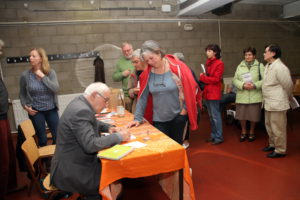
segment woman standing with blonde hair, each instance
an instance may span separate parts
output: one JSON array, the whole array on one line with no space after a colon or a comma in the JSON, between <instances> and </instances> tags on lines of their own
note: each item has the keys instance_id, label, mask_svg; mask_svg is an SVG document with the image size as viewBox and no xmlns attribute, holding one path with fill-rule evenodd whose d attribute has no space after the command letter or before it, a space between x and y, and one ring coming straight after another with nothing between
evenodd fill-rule
<instances>
[{"instance_id":1,"label":"woman standing with blonde hair","mask_svg":"<svg viewBox=\"0 0 300 200\"><path fill-rule=\"evenodd\" d=\"M30 51L30 60L31 68L26 70L21 74L20 83L20 98L23 108L27 111L36 131L37 137L38 135L39 146L43 146L47 145L47 141L46 132L45 122L46 122L52 134L53 139L53 143L55 143L56 137L57 128L59 120L58 111L57 113L58 107L57 93L59 89L59 85L55 71L50 67L46 53L44 49L40 48L35 48Z\"/></svg>"}]
</instances>

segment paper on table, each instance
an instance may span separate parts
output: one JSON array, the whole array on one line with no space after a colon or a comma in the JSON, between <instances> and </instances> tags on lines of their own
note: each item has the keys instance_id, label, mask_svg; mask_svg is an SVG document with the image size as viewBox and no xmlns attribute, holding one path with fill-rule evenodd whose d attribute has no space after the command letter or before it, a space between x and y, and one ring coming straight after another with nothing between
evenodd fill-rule
<instances>
[{"instance_id":1,"label":"paper on table","mask_svg":"<svg viewBox=\"0 0 300 200\"><path fill-rule=\"evenodd\" d=\"M202 64L201 63L202 70L205 74L206 73L205 66Z\"/></svg>"},{"instance_id":2,"label":"paper on table","mask_svg":"<svg viewBox=\"0 0 300 200\"><path fill-rule=\"evenodd\" d=\"M130 140L135 140L137 138L133 135L131 135Z\"/></svg>"},{"instance_id":3,"label":"paper on table","mask_svg":"<svg viewBox=\"0 0 300 200\"><path fill-rule=\"evenodd\" d=\"M138 148L145 147L147 144L137 141L133 141L135 142L132 142L124 144L124 146L130 146L134 148Z\"/></svg>"},{"instance_id":4,"label":"paper on table","mask_svg":"<svg viewBox=\"0 0 300 200\"><path fill-rule=\"evenodd\" d=\"M289 103L291 108L294 109L298 108L299 106L299 104L295 97L293 97L290 101Z\"/></svg>"}]
</instances>

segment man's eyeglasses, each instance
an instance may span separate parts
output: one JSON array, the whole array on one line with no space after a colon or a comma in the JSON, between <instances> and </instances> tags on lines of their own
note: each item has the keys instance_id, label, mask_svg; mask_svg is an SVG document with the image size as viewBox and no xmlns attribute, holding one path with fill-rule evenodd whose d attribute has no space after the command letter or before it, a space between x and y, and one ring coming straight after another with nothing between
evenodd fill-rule
<instances>
[{"instance_id":1,"label":"man's eyeglasses","mask_svg":"<svg viewBox=\"0 0 300 200\"><path fill-rule=\"evenodd\" d=\"M107 97L106 97L100 93L98 91L97 93L98 95L103 98L105 102L109 102L107 101L111 100Z\"/></svg>"}]
</instances>

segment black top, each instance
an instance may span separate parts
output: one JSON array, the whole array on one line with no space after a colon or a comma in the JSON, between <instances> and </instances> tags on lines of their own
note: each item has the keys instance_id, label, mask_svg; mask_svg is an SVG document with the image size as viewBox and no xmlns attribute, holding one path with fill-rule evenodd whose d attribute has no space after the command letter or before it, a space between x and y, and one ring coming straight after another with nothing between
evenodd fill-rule
<instances>
[{"instance_id":1,"label":"black top","mask_svg":"<svg viewBox=\"0 0 300 200\"><path fill-rule=\"evenodd\" d=\"M0 120L6 120L7 118L8 106L9 108L8 99L8 93L4 83L2 79L0 77Z\"/></svg>"}]
</instances>

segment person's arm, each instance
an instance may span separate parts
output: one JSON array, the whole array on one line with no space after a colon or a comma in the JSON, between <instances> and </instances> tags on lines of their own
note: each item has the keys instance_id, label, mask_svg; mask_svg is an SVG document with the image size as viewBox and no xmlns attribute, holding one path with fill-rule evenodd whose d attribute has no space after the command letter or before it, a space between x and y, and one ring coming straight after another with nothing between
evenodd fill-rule
<instances>
[{"instance_id":1,"label":"person's arm","mask_svg":"<svg viewBox=\"0 0 300 200\"><path fill-rule=\"evenodd\" d=\"M132 76L130 76L128 82L128 88L127 86L129 95L131 98L134 98L135 94L134 93L134 86L135 88L134 83L134 77Z\"/></svg>"},{"instance_id":2,"label":"person's arm","mask_svg":"<svg viewBox=\"0 0 300 200\"><path fill-rule=\"evenodd\" d=\"M241 90L245 89L243 87L245 83L246 82L242 81L239 79L240 75L239 70L239 66L238 66L235 73L233 80L233 85L234 83L235 87Z\"/></svg>"},{"instance_id":3,"label":"person's arm","mask_svg":"<svg viewBox=\"0 0 300 200\"><path fill-rule=\"evenodd\" d=\"M277 68L276 73L276 77L280 84L286 92L288 96L288 97L292 96L293 88L293 84L290 73L289 69L286 67L281 67L280 65L280 71L279 68Z\"/></svg>"},{"instance_id":4,"label":"person's arm","mask_svg":"<svg viewBox=\"0 0 300 200\"><path fill-rule=\"evenodd\" d=\"M95 153L102 149L110 147L116 144L119 144L122 140L122 138L119 133L114 133L107 136L103 136L101 137L98 132L96 133L95 133L93 125L90 118L86 116L86 112L87 111L83 110L79 112L72 119L72 130L79 144L85 152L86 153Z\"/></svg>"},{"instance_id":5,"label":"person's arm","mask_svg":"<svg viewBox=\"0 0 300 200\"><path fill-rule=\"evenodd\" d=\"M24 109L25 107L26 104L27 106L27 100L25 99L29 98L27 96L27 87L26 76L24 72L23 72L20 78L19 85L20 89L19 96L21 104L23 107ZM29 106L31 106L30 104Z\"/></svg>"},{"instance_id":6,"label":"person's arm","mask_svg":"<svg viewBox=\"0 0 300 200\"><path fill-rule=\"evenodd\" d=\"M204 82L206 84L216 84L220 82L223 74L224 69L224 65L221 61L216 67L216 69L214 73L209 75L210 76L208 76L203 73L200 77L200 81Z\"/></svg>"},{"instance_id":7,"label":"person's arm","mask_svg":"<svg viewBox=\"0 0 300 200\"><path fill-rule=\"evenodd\" d=\"M48 75L48 76L46 75L41 79L44 85L54 93L57 93L59 90L59 84L57 79L56 72L53 70L51 70Z\"/></svg>"},{"instance_id":8,"label":"person's arm","mask_svg":"<svg viewBox=\"0 0 300 200\"><path fill-rule=\"evenodd\" d=\"M122 81L123 77L122 71L123 72L121 68L120 64L118 61L116 68L115 72L114 72L112 77L113 79L113 81L118 82L118 81Z\"/></svg>"},{"instance_id":9,"label":"person's arm","mask_svg":"<svg viewBox=\"0 0 300 200\"><path fill-rule=\"evenodd\" d=\"M262 81L264 77L264 71L265 69L262 63L260 63L258 70L260 70L261 80L257 79L259 80L254 83L255 87L255 89L261 89L262 87ZM258 74L257 76L259 76Z\"/></svg>"},{"instance_id":10,"label":"person's arm","mask_svg":"<svg viewBox=\"0 0 300 200\"><path fill-rule=\"evenodd\" d=\"M149 93L149 88L148 83L144 90L137 102L136 109L134 116L134 120L139 122L142 123L145 110L146 106L147 106L147 102Z\"/></svg>"}]
</instances>

